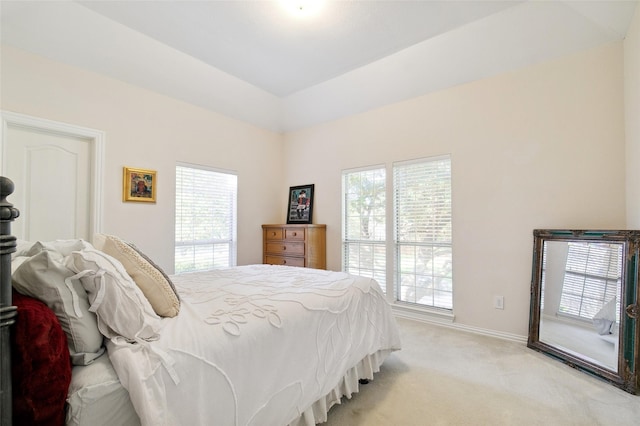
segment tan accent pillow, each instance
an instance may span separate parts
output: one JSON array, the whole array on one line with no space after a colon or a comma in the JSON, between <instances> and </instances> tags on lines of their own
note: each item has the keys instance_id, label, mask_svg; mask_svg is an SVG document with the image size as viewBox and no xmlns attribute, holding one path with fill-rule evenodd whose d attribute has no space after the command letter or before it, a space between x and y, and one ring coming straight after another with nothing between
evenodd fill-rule
<instances>
[{"instance_id":1,"label":"tan accent pillow","mask_svg":"<svg viewBox=\"0 0 640 426\"><path fill-rule=\"evenodd\" d=\"M180 307L180 300L172 282L160 268L145 258L133 247L116 236L101 234L95 234L94 239L94 246L100 250L120 261L128 273L146 297L157 314L163 317L173 317L178 314Z\"/></svg>"}]
</instances>

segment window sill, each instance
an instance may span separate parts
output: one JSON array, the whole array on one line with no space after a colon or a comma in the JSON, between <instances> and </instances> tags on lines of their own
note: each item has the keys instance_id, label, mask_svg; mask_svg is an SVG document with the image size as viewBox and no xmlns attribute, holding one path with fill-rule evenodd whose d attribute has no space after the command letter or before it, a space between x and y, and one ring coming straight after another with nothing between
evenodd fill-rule
<instances>
[{"instance_id":1,"label":"window sill","mask_svg":"<svg viewBox=\"0 0 640 426\"><path fill-rule=\"evenodd\" d=\"M400 303L396 302L391 304L393 313L398 317L419 321L444 324L453 324L455 317L451 311L444 310L427 307L423 307Z\"/></svg>"}]
</instances>

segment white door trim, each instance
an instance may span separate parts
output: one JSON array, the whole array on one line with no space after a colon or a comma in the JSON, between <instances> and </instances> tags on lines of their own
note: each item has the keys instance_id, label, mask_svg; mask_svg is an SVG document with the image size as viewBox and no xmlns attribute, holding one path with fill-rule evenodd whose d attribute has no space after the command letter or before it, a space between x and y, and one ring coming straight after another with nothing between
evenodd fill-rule
<instances>
[{"instance_id":1,"label":"white door trim","mask_svg":"<svg viewBox=\"0 0 640 426\"><path fill-rule=\"evenodd\" d=\"M0 136L0 176L6 169L6 145L7 133L10 126L36 130L42 132L58 135L88 139L91 143L91 150L92 172L90 179L93 196L90 201L91 216L89 219L90 223L91 239L93 235L102 231L103 215L103 168L105 133L101 131L27 115L8 111L0 111L2 122L2 130Z\"/></svg>"}]
</instances>

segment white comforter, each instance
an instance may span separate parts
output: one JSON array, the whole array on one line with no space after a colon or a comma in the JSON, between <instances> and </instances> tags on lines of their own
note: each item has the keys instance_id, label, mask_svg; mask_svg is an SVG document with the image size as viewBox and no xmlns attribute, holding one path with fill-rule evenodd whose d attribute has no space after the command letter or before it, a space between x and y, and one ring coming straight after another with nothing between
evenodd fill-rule
<instances>
[{"instance_id":1,"label":"white comforter","mask_svg":"<svg viewBox=\"0 0 640 426\"><path fill-rule=\"evenodd\" d=\"M185 274L172 277L183 302L178 317L164 319L160 339L146 344L130 344L116 339L107 343L109 356L123 385L129 392L134 406L144 425L233 425L282 426L298 420L304 412L306 418L313 403L331 393L349 371L372 358L374 372L387 354L401 348L398 331L389 306L375 281L338 272L268 265L253 265L201 273ZM368 376L372 372L356 372L361 376Z\"/></svg>"}]
</instances>

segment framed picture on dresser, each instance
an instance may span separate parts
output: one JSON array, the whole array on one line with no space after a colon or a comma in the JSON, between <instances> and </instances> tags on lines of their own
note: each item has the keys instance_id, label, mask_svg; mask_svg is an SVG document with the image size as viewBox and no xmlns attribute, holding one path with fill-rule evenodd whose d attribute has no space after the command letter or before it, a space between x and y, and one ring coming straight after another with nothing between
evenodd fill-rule
<instances>
[{"instance_id":1,"label":"framed picture on dresser","mask_svg":"<svg viewBox=\"0 0 640 426\"><path fill-rule=\"evenodd\" d=\"M296 186L290 187L289 192L287 210L287 224L312 224L313 201L315 196L314 189L314 184L309 184L307 185Z\"/></svg>"}]
</instances>

